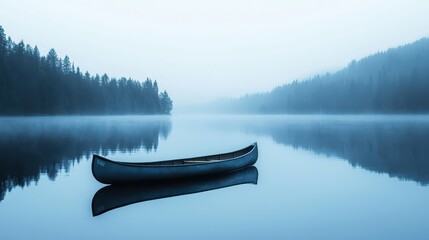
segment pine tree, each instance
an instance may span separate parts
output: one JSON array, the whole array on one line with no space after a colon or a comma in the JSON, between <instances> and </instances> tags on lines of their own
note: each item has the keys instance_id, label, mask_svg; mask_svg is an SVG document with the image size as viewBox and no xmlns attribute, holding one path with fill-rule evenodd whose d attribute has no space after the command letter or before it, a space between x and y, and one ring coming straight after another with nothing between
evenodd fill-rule
<instances>
[{"instance_id":1,"label":"pine tree","mask_svg":"<svg viewBox=\"0 0 429 240\"><path fill-rule=\"evenodd\" d=\"M55 49L51 49L48 54L46 58L46 61L48 65L51 69L52 70L56 70L56 69L58 65L58 57L56 52Z\"/></svg>"},{"instance_id":2,"label":"pine tree","mask_svg":"<svg viewBox=\"0 0 429 240\"><path fill-rule=\"evenodd\" d=\"M63 73L67 75L68 74L71 72L71 63L69 57L66 55L63 61L62 68Z\"/></svg>"},{"instance_id":3,"label":"pine tree","mask_svg":"<svg viewBox=\"0 0 429 240\"><path fill-rule=\"evenodd\" d=\"M166 114L170 114L173 108L173 103L168 94L165 90L163 93L162 91L159 97L161 112L161 113Z\"/></svg>"}]
</instances>

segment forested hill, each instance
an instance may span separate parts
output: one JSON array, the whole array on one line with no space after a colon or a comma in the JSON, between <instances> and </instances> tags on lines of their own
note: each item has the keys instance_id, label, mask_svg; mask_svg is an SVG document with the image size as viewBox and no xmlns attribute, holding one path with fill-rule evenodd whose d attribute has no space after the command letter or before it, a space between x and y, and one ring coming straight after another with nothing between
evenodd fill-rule
<instances>
[{"instance_id":1,"label":"forested hill","mask_svg":"<svg viewBox=\"0 0 429 240\"><path fill-rule=\"evenodd\" d=\"M54 49L50 50L47 56L40 56L38 48L27 45L22 41L18 43L13 42L10 37L7 39L3 29L0 25L0 115L23 115L76 114L170 114L172 107L172 102L166 91L159 92L157 82L148 79L142 83L129 78L109 78L107 74L91 76L88 72L83 73L79 67L75 67L67 55L62 59L58 57Z\"/></svg>"},{"instance_id":2,"label":"forested hill","mask_svg":"<svg viewBox=\"0 0 429 240\"><path fill-rule=\"evenodd\" d=\"M405 45L369 56L358 61L352 61L346 68L333 74L327 74L311 78L304 81L296 81L276 88L269 93L249 95L235 100L228 101L222 104L224 110L232 112L263 113L383 113L429 113L429 38L424 38L411 44Z\"/></svg>"}]
</instances>

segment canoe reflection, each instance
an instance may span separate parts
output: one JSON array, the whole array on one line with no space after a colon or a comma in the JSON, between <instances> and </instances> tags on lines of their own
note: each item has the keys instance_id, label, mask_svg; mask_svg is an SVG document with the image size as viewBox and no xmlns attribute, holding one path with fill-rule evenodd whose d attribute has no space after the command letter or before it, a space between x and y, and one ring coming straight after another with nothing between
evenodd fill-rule
<instances>
[{"instance_id":1,"label":"canoe reflection","mask_svg":"<svg viewBox=\"0 0 429 240\"><path fill-rule=\"evenodd\" d=\"M92 200L92 210L93 216L97 216L111 210L135 203L152 200L189 194L212 190L243 184L250 183L257 184L258 174L257 167L251 166L240 170L219 175L207 177L202 177L177 180L171 180L159 182L144 182L126 185L110 185L102 188L96 192Z\"/></svg>"}]
</instances>

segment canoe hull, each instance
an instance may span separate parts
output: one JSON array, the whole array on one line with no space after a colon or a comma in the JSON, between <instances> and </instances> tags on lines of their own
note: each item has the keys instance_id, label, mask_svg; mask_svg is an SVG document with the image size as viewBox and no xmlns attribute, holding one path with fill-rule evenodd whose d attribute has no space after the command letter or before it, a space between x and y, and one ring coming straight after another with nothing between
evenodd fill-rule
<instances>
[{"instance_id":1,"label":"canoe hull","mask_svg":"<svg viewBox=\"0 0 429 240\"><path fill-rule=\"evenodd\" d=\"M248 146L252 148L247 154L227 160L205 163L201 164L185 165L158 166L154 165L132 165L111 161L96 155L93 156L92 167L92 171L94 176L99 182L107 184L133 182L152 180L157 180L189 177L216 174L233 171L252 165L256 162L258 155L257 143Z\"/></svg>"}]
</instances>

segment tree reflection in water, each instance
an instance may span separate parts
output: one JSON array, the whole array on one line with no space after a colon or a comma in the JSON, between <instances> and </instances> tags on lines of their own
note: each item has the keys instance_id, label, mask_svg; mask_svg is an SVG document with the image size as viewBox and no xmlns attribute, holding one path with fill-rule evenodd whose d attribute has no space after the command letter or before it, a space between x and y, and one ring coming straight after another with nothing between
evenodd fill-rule
<instances>
[{"instance_id":1,"label":"tree reflection in water","mask_svg":"<svg viewBox=\"0 0 429 240\"><path fill-rule=\"evenodd\" d=\"M0 125L0 202L4 197L5 193L16 186L24 187L34 181L38 181L41 174L47 174L50 180L54 180L60 170L69 171L70 167L74 162L78 162L83 157L88 158L94 153L105 155L110 151L128 152L143 149L149 151L157 149L160 137L166 139L171 131L172 125L168 116L153 116L141 117L137 116L125 117L118 116L110 117L42 117L20 118L0 118Z\"/></svg>"},{"instance_id":2,"label":"tree reflection in water","mask_svg":"<svg viewBox=\"0 0 429 240\"><path fill-rule=\"evenodd\" d=\"M329 156L335 156L346 160L353 166L358 166L377 173L386 173L390 176L405 180L412 180L424 185L429 185L429 120L423 116L415 118L411 116L397 117L369 117L352 116L344 118L324 117L313 119L309 117L287 119L278 119L271 121L264 121L264 125L257 122L240 123L250 132L270 136L278 143L296 148L300 148Z\"/></svg>"}]
</instances>

